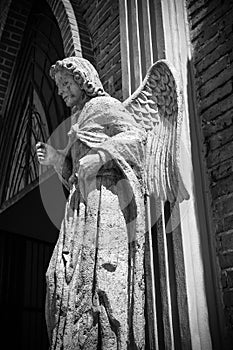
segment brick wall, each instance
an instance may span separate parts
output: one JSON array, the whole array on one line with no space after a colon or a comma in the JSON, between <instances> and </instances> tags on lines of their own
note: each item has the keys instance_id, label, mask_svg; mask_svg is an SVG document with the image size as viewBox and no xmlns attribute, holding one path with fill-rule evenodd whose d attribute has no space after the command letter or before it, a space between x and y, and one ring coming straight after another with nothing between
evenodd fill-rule
<instances>
[{"instance_id":1,"label":"brick wall","mask_svg":"<svg viewBox=\"0 0 233 350\"><path fill-rule=\"evenodd\" d=\"M186 0L190 26L190 32L193 51L193 60L195 72L195 81L198 106L198 111L202 125L204 139L205 155L208 172L212 202L214 230L213 234L216 244L216 253L219 270L219 280L227 328L230 336L233 336L233 63L233 28L232 24L233 12L233 0L198 0Z\"/></svg>"},{"instance_id":2,"label":"brick wall","mask_svg":"<svg viewBox=\"0 0 233 350\"><path fill-rule=\"evenodd\" d=\"M0 44L0 114L4 102L5 96L17 55L19 51L21 41L23 36L23 32L25 27L27 18L31 7L30 1L23 0L19 0L11 3L11 4L2 34Z\"/></svg>"},{"instance_id":3,"label":"brick wall","mask_svg":"<svg viewBox=\"0 0 233 350\"><path fill-rule=\"evenodd\" d=\"M11 2L11 0L3 0L1 1L0 2L0 38L1 40L1 36L4 28L8 13Z\"/></svg>"},{"instance_id":4,"label":"brick wall","mask_svg":"<svg viewBox=\"0 0 233 350\"><path fill-rule=\"evenodd\" d=\"M46 0L50 7L57 21L61 34L63 40L63 44L64 50L66 56L70 56L74 55L81 56L81 45L80 41L79 32L72 5L69 0Z\"/></svg>"},{"instance_id":5,"label":"brick wall","mask_svg":"<svg viewBox=\"0 0 233 350\"><path fill-rule=\"evenodd\" d=\"M121 75L120 40L119 15L118 0L80 0L72 2L73 7L78 24L81 44L82 46L83 56L95 64L105 89L108 92L113 96L122 99ZM16 58L18 53L26 22L32 3L30 0L21 0L17 1L12 1L2 34L0 45L0 114L3 106L6 92ZM8 3L5 0L4 5L6 7Z\"/></svg>"},{"instance_id":6,"label":"brick wall","mask_svg":"<svg viewBox=\"0 0 233 350\"><path fill-rule=\"evenodd\" d=\"M118 0L78 0L76 3L80 10L86 23L90 35L94 53L94 58L96 63L96 67L99 73L102 82L106 91L116 98L121 99L122 97L121 74L120 38L119 11L118 4Z\"/></svg>"},{"instance_id":7,"label":"brick wall","mask_svg":"<svg viewBox=\"0 0 233 350\"><path fill-rule=\"evenodd\" d=\"M84 18L82 14L82 12L78 3L76 0L71 0L72 8L73 8L76 20L78 26L80 41L82 49L82 56L87 59L94 65L96 65L95 62L91 37Z\"/></svg>"}]
</instances>

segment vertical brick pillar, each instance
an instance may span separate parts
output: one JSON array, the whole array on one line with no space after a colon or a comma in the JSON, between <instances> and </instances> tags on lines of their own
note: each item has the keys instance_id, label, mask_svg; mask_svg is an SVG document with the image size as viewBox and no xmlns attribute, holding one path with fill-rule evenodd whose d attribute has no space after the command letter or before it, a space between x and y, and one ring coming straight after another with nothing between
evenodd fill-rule
<instances>
[{"instance_id":1,"label":"vertical brick pillar","mask_svg":"<svg viewBox=\"0 0 233 350\"><path fill-rule=\"evenodd\" d=\"M120 39L119 10L118 0L78 0L76 2L86 23L89 32L91 37L96 65L97 70L100 76L100 78L106 91L116 98L121 99L122 95L121 68Z\"/></svg>"},{"instance_id":2,"label":"vertical brick pillar","mask_svg":"<svg viewBox=\"0 0 233 350\"><path fill-rule=\"evenodd\" d=\"M233 332L233 170L233 96L233 32L232 28L233 2L225 0L221 1L192 1L187 1L193 57L198 112L203 133L204 149L212 204L213 228L212 236L215 243L215 251L218 268L219 283L225 318L225 322L230 344L228 348L232 348Z\"/></svg>"}]
</instances>

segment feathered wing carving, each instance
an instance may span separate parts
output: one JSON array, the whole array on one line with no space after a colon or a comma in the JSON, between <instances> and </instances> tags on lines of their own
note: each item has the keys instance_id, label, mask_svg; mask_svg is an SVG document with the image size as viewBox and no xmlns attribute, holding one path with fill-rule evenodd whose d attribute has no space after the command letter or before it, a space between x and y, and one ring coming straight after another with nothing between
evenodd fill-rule
<instances>
[{"instance_id":1,"label":"feathered wing carving","mask_svg":"<svg viewBox=\"0 0 233 350\"><path fill-rule=\"evenodd\" d=\"M149 194L155 193L155 197L172 202L176 201L180 202L189 198L189 196L182 179L179 168L179 153L180 133L183 111L183 105L182 94L179 85L179 81L174 67L167 60L159 60L151 66L141 86L123 103L127 110L133 114L135 119L147 132L146 159L146 165L147 183Z\"/></svg>"}]
</instances>

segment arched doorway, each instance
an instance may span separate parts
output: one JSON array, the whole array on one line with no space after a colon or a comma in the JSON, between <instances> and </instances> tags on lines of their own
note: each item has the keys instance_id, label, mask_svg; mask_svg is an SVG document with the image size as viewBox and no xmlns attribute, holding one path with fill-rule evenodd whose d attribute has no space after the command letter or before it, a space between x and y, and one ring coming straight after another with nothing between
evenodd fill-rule
<instances>
[{"instance_id":1,"label":"arched doorway","mask_svg":"<svg viewBox=\"0 0 233 350\"><path fill-rule=\"evenodd\" d=\"M1 314L4 327L2 331L3 338L1 342L6 342L8 349L48 349L48 344L44 314L45 284L45 273L57 233L57 229L49 220L41 202L38 184L39 169L35 152L35 145L39 140L46 141L56 127L65 119L69 112L56 92L54 84L49 76L49 67L58 59L64 57L63 44L57 23L50 8L46 1L35 1L28 19L21 46L14 68L13 78L9 82L10 92L7 97L4 120L4 132L0 149L2 163L1 174L1 202L3 210L0 214L0 244L1 266L0 274L1 292L0 298ZM61 136L61 146L65 143Z\"/></svg>"},{"instance_id":2,"label":"arched doorway","mask_svg":"<svg viewBox=\"0 0 233 350\"><path fill-rule=\"evenodd\" d=\"M1 203L5 202L13 197L30 184L38 177L39 170L37 161L35 159L35 143L39 140L46 140L52 132L64 118L67 112L62 101L55 91L55 86L49 76L49 68L56 60L64 56L62 41L58 27L54 17L46 2L41 1L40 4L36 2L29 17L23 40L21 44L21 49L15 65L14 74L11 84L11 92L8 97L5 119L5 137L2 149L2 155L5 159L4 170L4 182L1 199ZM10 139L7 135L11 135Z\"/></svg>"}]
</instances>

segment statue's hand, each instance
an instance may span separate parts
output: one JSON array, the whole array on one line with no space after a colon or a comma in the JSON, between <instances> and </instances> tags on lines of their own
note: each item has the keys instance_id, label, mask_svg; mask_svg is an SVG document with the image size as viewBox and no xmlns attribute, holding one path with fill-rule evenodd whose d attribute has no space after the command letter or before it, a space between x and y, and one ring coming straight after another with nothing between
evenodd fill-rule
<instances>
[{"instance_id":1,"label":"statue's hand","mask_svg":"<svg viewBox=\"0 0 233 350\"><path fill-rule=\"evenodd\" d=\"M37 154L38 160L40 164L45 165L54 165L56 162L58 155L57 151L51 146L42 142L40 142L36 144Z\"/></svg>"},{"instance_id":2,"label":"statue's hand","mask_svg":"<svg viewBox=\"0 0 233 350\"><path fill-rule=\"evenodd\" d=\"M86 178L91 175L96 175L98 171L102 165L101 159L99 155L100 154L91 154L85 156L79 160L79 167L78 178L82 178L82 179Z\"/></svg>"}]
</instances>

